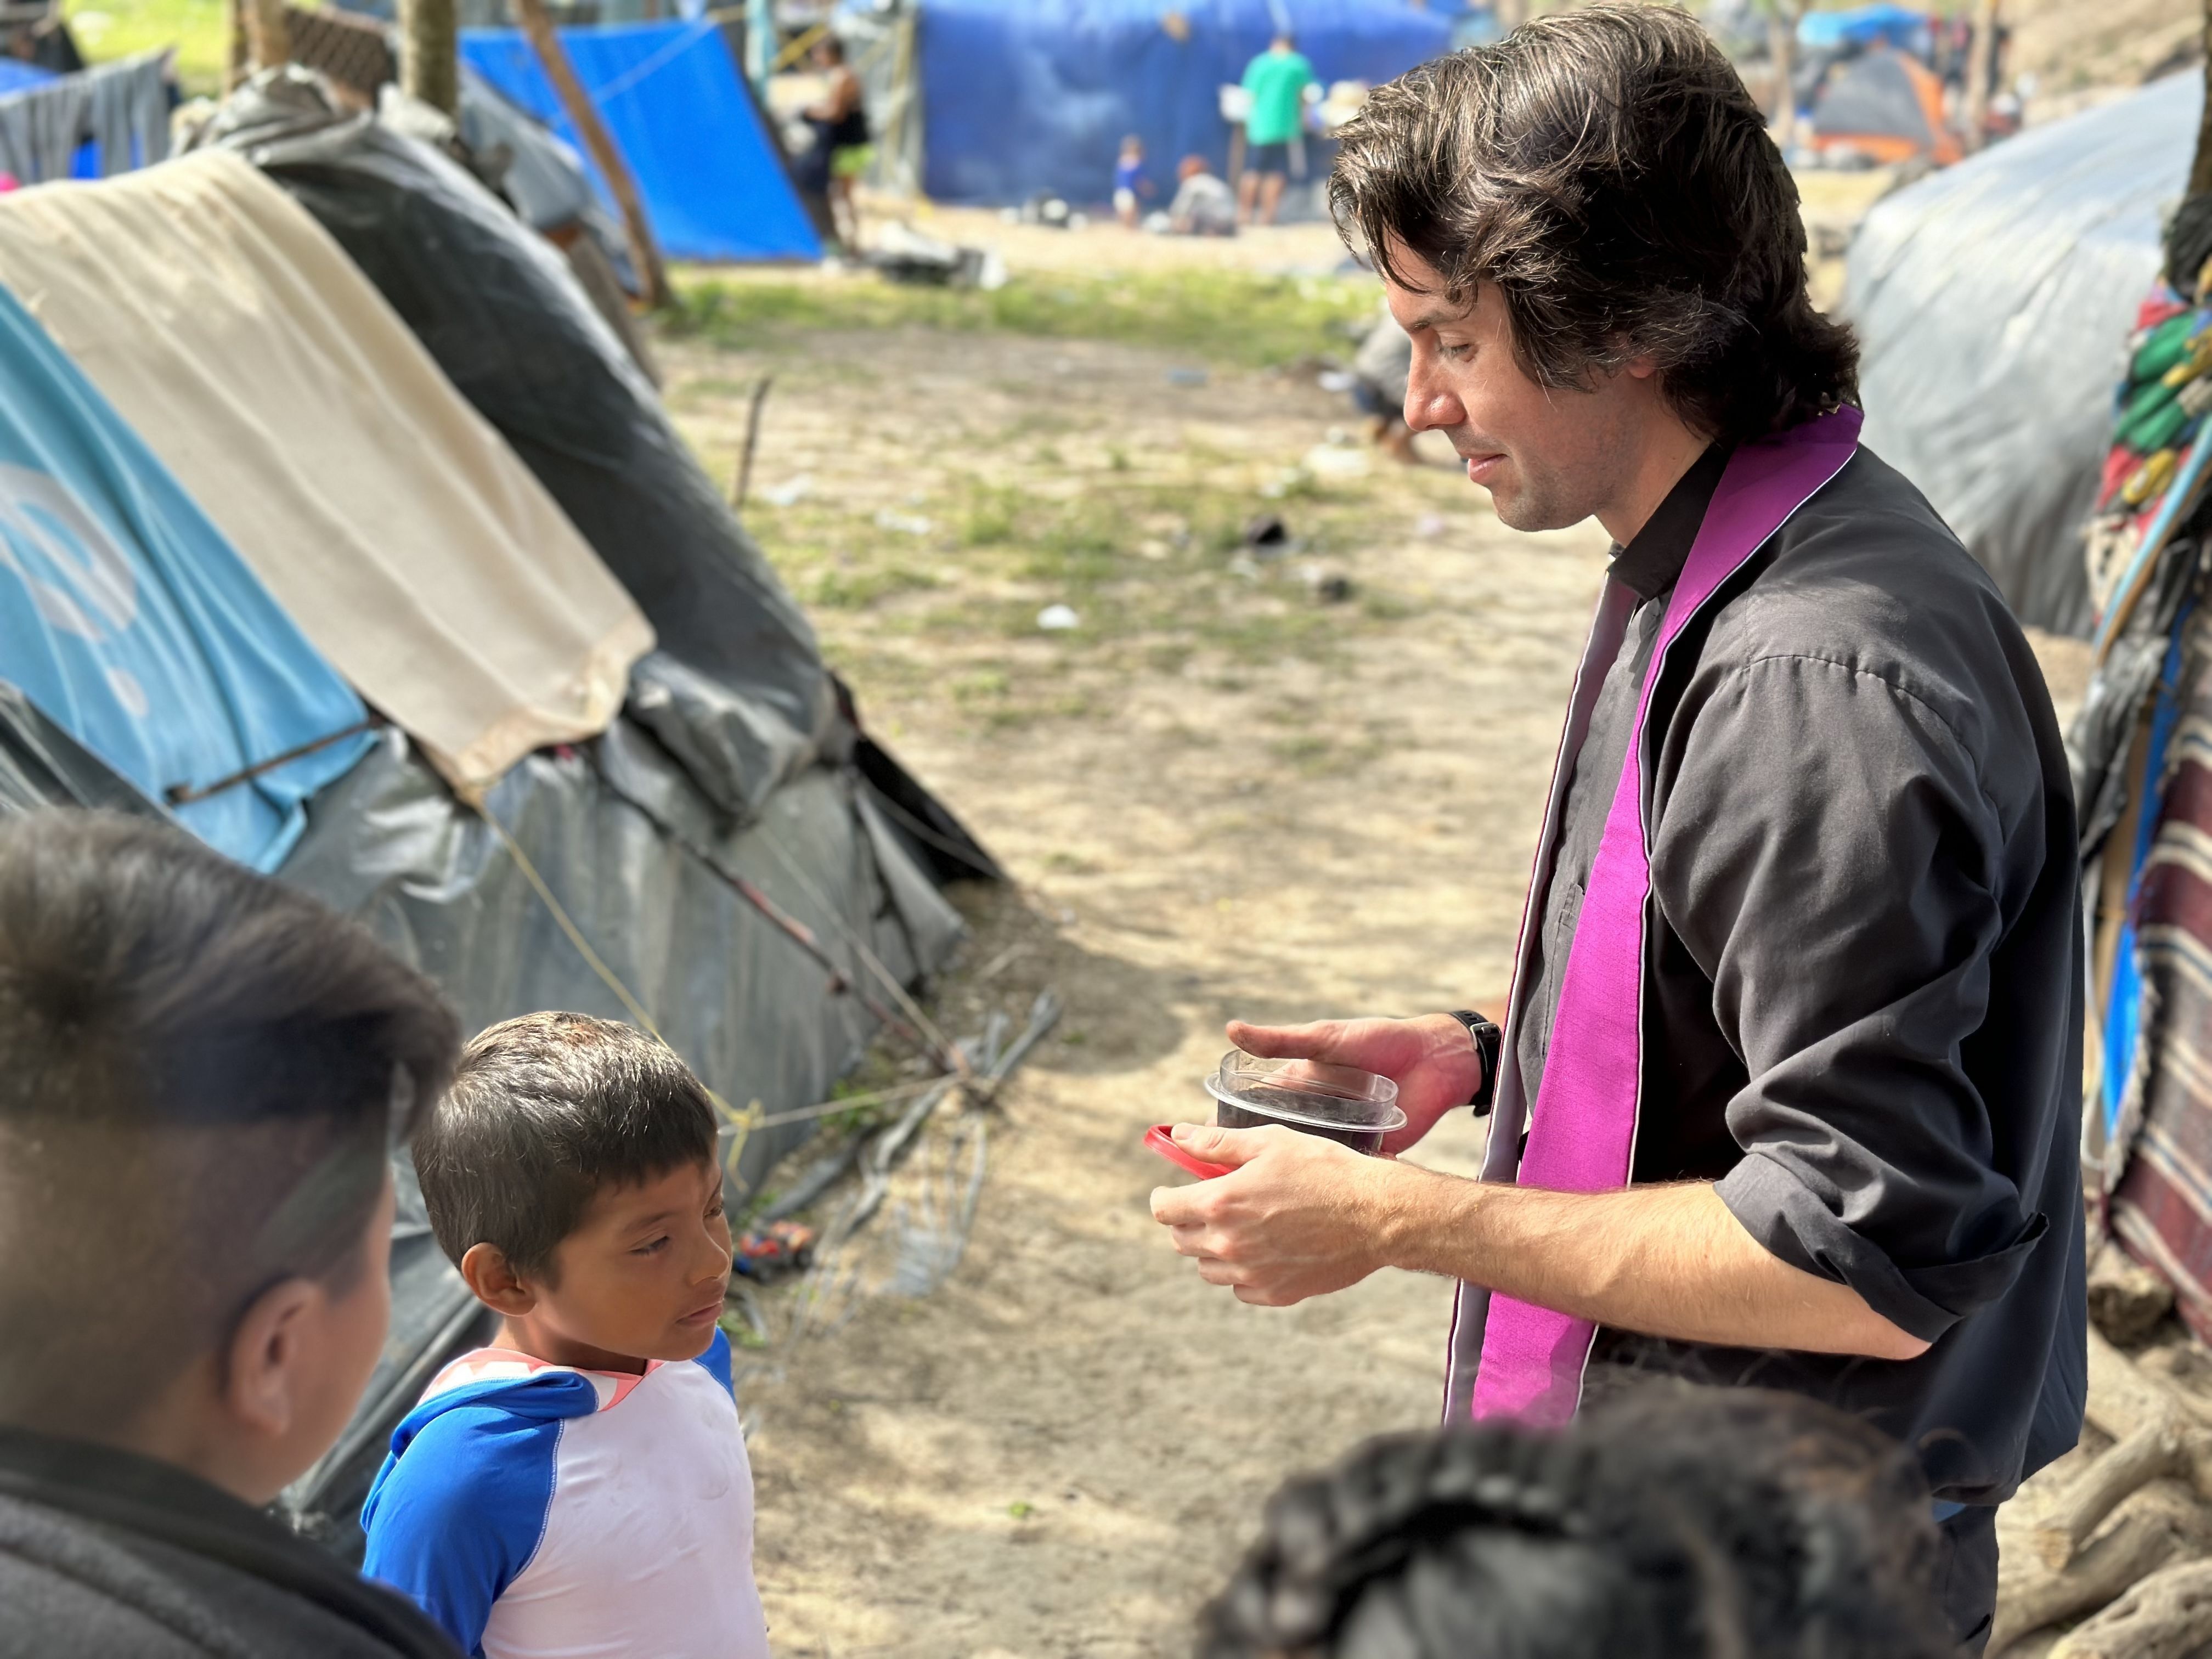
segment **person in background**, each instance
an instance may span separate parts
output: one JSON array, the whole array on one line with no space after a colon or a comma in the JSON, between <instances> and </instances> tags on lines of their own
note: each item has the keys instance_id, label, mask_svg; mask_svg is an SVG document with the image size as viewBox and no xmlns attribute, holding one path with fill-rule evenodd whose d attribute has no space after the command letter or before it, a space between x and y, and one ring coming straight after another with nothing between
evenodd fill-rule
<instances>
[{"instance_id":1,"label":"person in background","mask_svg":"<svg viewBox=\"0 0 2212 1659\"><path fill-rule=\"evenodd\" d=\"M1291 1480L1270 1502L1261 1540L1202 1618L1201 1659L1705 1659L1728 1654L1768 1659L1938 1659L1953 1650L1931 1578L1936 1546L1925 1486L1906 1451L1854 1418L1788 1394L1642 1385L1557 1436L1499 1424L1371 1441L1330 1473Z\"/></svg>"},{"instance_id":2,"label":"person in background","mask_svg":"<svg viewBox=\"0 0 2212 1659\"><path fill-rule=\"evenodd\" d=\"M1404 419L1405 396L1411 373L1413 342L1384 306L1355 355L1352 369L1353 381L1351 391L1355 405L1370 418L1370 440L1402 464L1417 463L1413 432Z\"/></svg>"},{"instance_id":3,"label":"person in background","mask_svg":"<svg viewBox=\"0 0 2212 1659\"><path fill-rule=\"evenodd\" d=\"M860 81L847 64L844 46L834 34L826 33L812 46L811 59L828 83L823 100L802 111L803 118L816 132L813 173L829 204L835 234L848 252L857 252L860 246L858 211L854 192L855 182L872 163L874 153Z\"/></svg>"},{"instance_id":4,"label":"person in background","mask_svg":"<svg viewBox=\"0 0 2212 1659\"><path fill-rule=\"evenodd\" d=\"M1178 167L1179 189L1168 210L1168 229L1174 234L1234 236L1238 227L1237 199L1225 181L1211 173L1204 158L1193 154L1183 158Z\"/></svg>"},{"instance_id":5,"label":"person in background","mask_svg":"<svg viewBox=\"0 0 2212 1659\"><path fill-rule=\"evenodd\" d=\"M1284 30L1248 65L1241 84L1250 97L1244 167L1238 182L1238 222L1273 225L1285 185L1289 167L1289 144L1302 133L1305 89L1316 81L1310 63L1296 50L1293 35Z\"/></svg>"},{"instance_id":6,"label":"person in background","mask_svg":"<svg viewBox=\"0 0 2212 1659\"><path fill-rule=\"evenodd\" d=\"M399 1427L363 1509L368 1574L407 1591L465 1650L494 1659L623 1654L664 1659L768 1659L768 1637L753 1575L753 1482L732 1393L729 1340L718 1327L732 1262L714 1109L701 1083L663 1042L629 1026L572 1013L538 1013L495 1025L470 1043L452 1090L416 1139L416 1165L434 1235L480 1301L502 1316L495 1343L449 1364Z\"/></svg>"},{"instance_id":7,"label":"person in background","mask_svg":"<svg viewBox=\"0 0 2212 1659\"><path fill-rule=\"evenodd\" d=\"M53 810L0 823L0 1656L127 1655L132 1659L206 1659L206 1655L313 1655L341 1659L457 1659L431 1621L263 1510L336 1441L355 1410L386 1338L392 1155L447 1086L459 1047L459 1024L432 985L356 926L293 889L246 871L175 829L135 818Z\"/></svg>"},{"instance_id":8,"label":"person in background","mask_svg":"<svg viewBox=\"0 0 2212 1659\"><path fill-rule=\"evenodd\" d=\"M1123 137L1115 169L1113 203L1117 217L1125 228L1133 231L1139 228L1141 197L1152 194L1152 185L1144 170L1145 149L1140 137L1133 134Z\"/></svg>"}]
</instances>

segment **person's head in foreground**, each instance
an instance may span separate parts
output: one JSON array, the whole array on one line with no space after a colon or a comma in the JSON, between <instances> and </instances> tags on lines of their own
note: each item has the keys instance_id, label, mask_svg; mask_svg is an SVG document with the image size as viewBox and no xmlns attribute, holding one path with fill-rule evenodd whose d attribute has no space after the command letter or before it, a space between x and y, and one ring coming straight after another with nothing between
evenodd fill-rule
<instances>
[{"instance_id":1,"label":"person's head in foreground","mask_svg":"<svg viewBox=\"0 0 2212 1659\"><path fill-rule=\"evenodd\" d=\"M1178 179L1184 180L1206 173L1209 170L1208 164L1203 156L1193 154L1185 155L1178 164L1177 174Z\"/></svg>"},{"instance_id":2,"label":"person's head in foreground","mask_svg":"<svg viewBox=\"0 0 2212 1659\"><path fill-rule=\"evenodd\" d=\"M1505 523L1523 531L1564 526L1635 500L1655 476L1672 480L1712 439L1736 441L1778 431L1856 399L1856 347L1848 329L1820 315L1808 295L1797 191L1759 110L1719 46L1689 15L1663 6L1606 3L1540 16L1496 43L1440 57L1376 89L1343 133L1329 191L1340 230L1383 276L1391 310L1415 343L1405 413L1410 427L1445 432Z\"/></svg>"},{"instance_id":3,"label":"person's head in foreground","mask_svg":"<svg viewBox=\"0 0 2212 1659\"><path fill-rule=\"evenodd\" d=\"M503 1316L502 1345L542 1359L590 1369L640 1371L647 1361L696 1358L714 1340L732 1260L712 1106L701 1083L666 1045L633 1027L574 1013L543 1012L493 1025L468 1045L453 1086L415 1140L414 1161L434 1234L480 1300Z\"/></svg>"},{"instance_id":4,"label":"person's head in foreground","mask_svg":"<svg viewBox=\"0 0 2212 1659\"><path fill-rule=\"evenodd\" d=\"M1294 1480L1269 1502L1262 1537L1203 1619L1203 1659L1936 1659L1954 1646L1929 1578L1936 1541L1923 1483L1904 1449L1859 1421L1790 1395L1652 1384L1554 1437L1497 1425L1376 1439L1328 1474Z\"/></svg>"},{"instance_id":5,"label":"person's head in foreground","mask_svg":"<svg viewBox=\"0 0 2212 1659\"><path fill-rule=\"evenodd\" d=\"M302 894L241 868L177 830L125 819L58 811L0 823L0 1423L131 1448L182 1466L252 1503L266 1502L331 1444L353 1410L386 1334L392 1148L402 1145L450 1076L459 1029L434 988L355 926Z\"/></svg>"},{"instance_id":6,"label":"person's head in foreground","mask_svg":"<svg viewBox=\"0 0 2212 1659\"><path fill-rule=\"evenodd\" d=\"M266 1583L241 1598L235 1579L351 1575L256 1511L331 1446L353 1413L386 1335L392 1155L447 1084L459 1045L458 1024L432 985L356 927L300 892L236 866L178 830L137 819L55 810L0 822L0 1476L9 1550L0 1595L60 1620L66 1650L90 1650L131 1629L139 1596L197 1605L214 1624L270 1613ZM39 1575L39 1538L67 1534L74 1517L97 1520L99 1537L57 1545L59 1588L13 1583L12 1574ZM185 1540L147 1565L101 1563L173 1530Z\"/></svg>"},{"instance_id":7,"label":"person's head in foreground","mask_svg":"<svg viewBox=\"0 0 2212 1659\"><path fill-rule=\"evenodd\" d=\"M367 1572L413 1597L464 1650L497 1659L557 1651L767 1657L766 1625L753 1578L753 1485L732 1393L729 1345L717 1327L732 1261L712 1102L681 1060L649 1034L581 1014L545 1012L495 1024L469 1044L453 1086L416 1139L415 1162L434 1232L478 1297L503 1317L495 1346L461 1356L438 1375L398 1429L363 1510Z\"/></svg>"}]
</instances>

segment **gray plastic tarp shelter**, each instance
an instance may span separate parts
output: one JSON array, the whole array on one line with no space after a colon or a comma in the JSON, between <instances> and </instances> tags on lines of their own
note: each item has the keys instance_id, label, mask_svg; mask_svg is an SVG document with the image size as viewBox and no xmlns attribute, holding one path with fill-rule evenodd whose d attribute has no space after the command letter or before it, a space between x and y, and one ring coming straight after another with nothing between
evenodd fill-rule
<instances>
[{"instance_id":1,"label":"gray plastic tarp shelter","mask_svg":"<svg viewBox=\"0 0 2212 1659\"><path fill-rule=\"evenodd\" d=\"M2124 99L2026 132L1885 198L1869 215L1850 252L1844 311L1861 334L1867 443L1914 481L1995 577L2023 622L2063 632L2086 633L2091 619L2079 537L2112 434L2112 398L2136 309L2160 268L2161 219L2179 203L2193 151L2203 97L2202 78L2193 70L2158 82Z\"/></svg>"}]
</instances>

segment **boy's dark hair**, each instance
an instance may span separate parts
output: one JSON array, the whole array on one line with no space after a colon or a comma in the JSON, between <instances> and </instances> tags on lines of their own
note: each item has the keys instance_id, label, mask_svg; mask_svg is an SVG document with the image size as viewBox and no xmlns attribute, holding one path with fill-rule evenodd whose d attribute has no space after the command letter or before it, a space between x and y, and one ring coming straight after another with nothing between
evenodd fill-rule
<instances>
[{"instance_id":1,"label":"boy's dark hair","mask_svg":"<svg viewBox=\"0 0 2212 1659\"><path fill-rule=\"evenodd\" d=\"M469 1043L453 1085L415 1139L415 1164L434 1237L455 1264L478 1242L495 1245L515 1270L550 1279L556 1246L580 1225L595 1194L606 1186L641 1183L677 1166L714 1157L718 1124L706 1091L683 1060L658 1039L626 1024L571 1012L539 1012L493 1025Z\"/></svg>"},{"instance_id":2,"label":"boy's dark hair","mask_svg":"<svg viewBox=\"0 0 2212 1659\"><path fill-rule=\"evenodd\" d=\"M1865 1423L1795 1395L1747 1389L1698 1389L1668 1382L1591 1413L1563 1435L1493 1425L1376 1439L1328 1474L1292 1480L1270 1503L1261 1539L1202 1620L1204 1659L1253 1659L1294 1653L1310 1659L1388 1654L1407 1659L1671 1659L1687 1654L1783 1659L1936 1659L1954 1650L1929 1574L1937 1543L1925 1485L1908 1453Z\"/></svg>"},{"instance_id":3,"label":"boy's dark hair","mask_svg":"<svg viewBox=\"0 0 2212 1659\"><path fill-rule=\"evenodd\" d=\"M1641 356L1656 360L1664 392L1684 420L1700 433L1735 441L1782 430L1856 398L1857 345L1849 328L1817 313L1808 295L1798 191L1759 110L1728 59L1695 20L1668 6L1602 3L1536 18L1494 44L1440 57L1376 89L1344 132L1329 185L1333 212L1346 240L1395 280L1400 245L1427 260L1461 304L1490 283L1502 300L1523 371L1549 387L1577 388Z\"/></svg>"},{"instance_id":4,"label":"boy's dark hair","mask_svg":"<svg viewBox=\"0 0 2212 1659\"><path fill-rule=\"evenodd\" d=\"M248 1304L276 1281L302 1275L345 1288L358 1267L392 1151L447 1083L459 1045L459 1024L431 982L389 953L362 928L292 888L245 870L175 828L119 816L53 809L0 822L0 1419L56 1433L108 1434L230 1333Z\"/></svg>"}]
</instances>

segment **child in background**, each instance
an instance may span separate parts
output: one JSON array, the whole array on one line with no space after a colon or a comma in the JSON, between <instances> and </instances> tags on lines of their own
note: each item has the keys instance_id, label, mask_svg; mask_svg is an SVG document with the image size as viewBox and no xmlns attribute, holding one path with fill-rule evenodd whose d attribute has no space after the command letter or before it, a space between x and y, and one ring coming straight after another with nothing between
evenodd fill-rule
<instances>
[{"instance_id":1,"label":"child in background","mask_svg":"<svg viewBox=\"0 0 2212 1659\"><path fill-rule=\"evenodd\" d=\"M1139 196L1151 194L1151 185L1144 173L1145 149L1140 137L1133 134L1123 137L1115 169L1113 203L1117 216L1124 227L1133 231L1139 228Z\"/></svg>"},{"instance_id":2,"label":"child in background","mask_svg":"<svg viewBox=\"0 0 2212 1659\"><path fill-rule=\"evenodd\" d=\"M399 1428L364 1508L368 1574L407 1592L468 1652L490 1659L630 1655L767 1659L766 1626L752 1572L753 1485L732 1390L728 1340L718 1328L732 1258L712 1108L699 1081L666 1047L629 1027L571 1013L538 1013L489 1028L468 1047L453 1087L416 1137L414 1160L434 1233L480 1301L503 1316L495 1344L447 1366Z\"/></svg>"}]
</instances>

